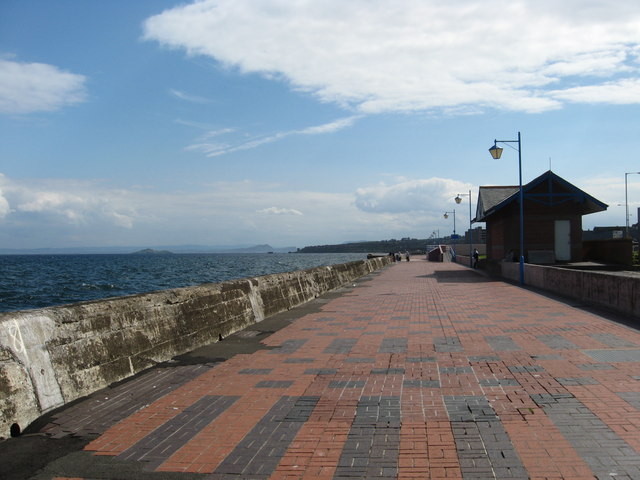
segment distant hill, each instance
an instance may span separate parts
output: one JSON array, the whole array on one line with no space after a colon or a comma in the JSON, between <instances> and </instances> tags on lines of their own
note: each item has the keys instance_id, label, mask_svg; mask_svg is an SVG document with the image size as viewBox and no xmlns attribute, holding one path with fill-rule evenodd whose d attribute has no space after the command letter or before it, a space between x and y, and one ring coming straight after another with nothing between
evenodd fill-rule
<instances>
[{"instance_id":1,"label":"distant hill","mask_svg":"<svg viewBox=\"0 0 640 480\"><path fill-rule=\"evenodd\" d=\"M252 245L247 245L212 246L194 245L159 245L151 247L139 246L95 247L40 248L32 249L23 248L19 249L0 248L0 255L49 255L72 254L153 254L157 252L180 253L266 253L270 252L279 253L295 252L297 247L273 247L267 244L257 245Z\"/></svg>"},{"instance_id":2,"label":"distant hill","mask_svg":"<svg viewBox=\"0 0 640 480\"><path fill-rule=\"evenodd\" d=\"M133 255L173 255L173 252L166 250L158 250L147 248L149 249L145 249L130 253Z\"/></svg>"},{"instance_id":3,"label":"distant hill","mask_svg":"<svg viewBox=\"0 0 640 480\"><path fill-rule=\"evenodd\" d=\"M377 241L354 242L332 245L325 245L307 246L298 250L299 253L384 253L409 251L413 253L421 253L426 251L426 247L428 243L434 243L434 240L421 239L403 238L399 240L394 239Z\"/></svg>"}]
</instances>

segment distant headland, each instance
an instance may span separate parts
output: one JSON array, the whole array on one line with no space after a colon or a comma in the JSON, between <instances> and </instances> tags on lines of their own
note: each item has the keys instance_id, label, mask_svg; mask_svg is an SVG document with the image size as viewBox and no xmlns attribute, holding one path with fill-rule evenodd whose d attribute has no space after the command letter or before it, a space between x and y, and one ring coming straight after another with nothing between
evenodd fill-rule
<instances>
[{"instance_id":1,"label":"distant headland","mask_svg":"<svg viewBox=\"0 0 640 480\"><path fill-rule=\"evenodd\" d=\"M173 255L174 253L168 250L159 250L149 248L145 249L144 249L130 253L133 255Z\"/></svg>"}]
</instances>

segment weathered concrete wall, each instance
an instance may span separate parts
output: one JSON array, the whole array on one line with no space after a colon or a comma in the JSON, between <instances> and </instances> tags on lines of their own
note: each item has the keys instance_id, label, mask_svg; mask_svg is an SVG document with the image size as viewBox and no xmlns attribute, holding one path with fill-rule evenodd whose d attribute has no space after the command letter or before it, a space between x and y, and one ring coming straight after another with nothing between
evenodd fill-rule
<instances>
[{"instance_id":1,"label":"weathered concrete wall","mask_svg":"<svg viewBox=\"0 0 640 480\"><path fill-rule=\"evenodd\" d=\"M525 264L525 284L555 293L590 304L602 306L624 314L640 318L640 276L628 276L623 273L574 270L549 266ZM519 264L515 262L500 262L501 276L513 281L519 281Z\"/></svg>"},{"instance_id":2,"label":"weathered concrete wall","mask_svg":"<svg viewBox=\"0 0 640 480\"><path fill-rule=\"evenodd\" d=\"M287 310L390 264L390 256L299 271L198 286L34 310L0 314L0 438L9 436L12 425L24 428L44 413L134 374L157 363L218 340L274 314Z\"/></svg>"}]
</instances>

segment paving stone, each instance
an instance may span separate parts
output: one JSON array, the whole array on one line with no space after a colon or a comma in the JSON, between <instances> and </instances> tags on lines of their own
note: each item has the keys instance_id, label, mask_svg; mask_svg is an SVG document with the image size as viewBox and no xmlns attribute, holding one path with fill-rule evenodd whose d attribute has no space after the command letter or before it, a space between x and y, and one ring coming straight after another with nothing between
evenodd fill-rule
<instances>
[{"instance_id":1,"label":"paving stone","mask_svg":"<svg viewBox=\"0 0 640 480\"><path fill-rule=\"evenodd\" d=\"M320 397L282 397L243 439L216 469L209 478L213 480L226 479L228 475L237 475L246 478L257 475L267 478L274 472L282 457L302 426L308 419L313 409L317 404Z\"/></svg>"},{"instance_id":2,"label":"paving stone","mask_svg":"<svg viewBox=\"0 0 640 480\"><path fill-rule=\"evenodd\" d=\"M591 357L598 362L606 363L625 362L640 362L640 349L630 350L605 350L601 349L599 350L582 350L582 352Z\"/></svg>"},{"instance_id":3,"label":"paving stone","mask_svg":"<svg viewBox=\"0 0 640 480\"><path fill-rule=\"evenodd\" d=\"M378 351L380 353L404 353L407 351L407 347L408 339L405 337L394 337L390 338L383 338L382 343Z\"/></svg>"},{"instance_id":4,"label":"paving stone","mask_svg":"<svg viewBox=\"0 0 640 480\"><path fill-rule=\"evenodd\" d=\"M493 350L498 352L503 351L517 351L522 349L510 336L502 335L493 335L491 336L485 336L484 338L491 348Z\"/></svg>"},{"instance_id":5,"label":"paving stone","mask_svg":"<svg viewBox=\"0 0 640 480\"><path fill-rule=\"evenodd\" d=\"M149 470L157 467L191 439L218 416L232 405L240 397L206 396L185 409L175 417L165 423L160 427L130 448L120 454L118 458L122 460L135 460L149 463Z\"/></svg>"},{"instance_id":6,"label":"paving stone","mask_svg":"<svg viewBox=\"0 0 640 480\"><path fill-rule=\"evenodd\" d=\"M590 467L598 478L618 478L628 476L632 478L639 473L638 468L640 464L640 454L580 401L571 394L535 394L530 397L540 406L573 447Z\"/></svg>"},{"instance_id":7,"label":"paving stone","mask_svg":"<svg viewBox=\"0 0 640 480\"><path fill-rule=\"evenodd\" d=\"M331 344L324 349L323 353L328 354L348 354L356 343L358 338L337 338L331 342Z\"/></svg>"},{"instance_id":8,"label":"paving stone","mask_svg":"<svg viewBox=\"0 0 640 480\"><path fill-rule=\"evenodd\" d=\"M536 338L545 344L549 347L553 349L578 349L577 345L560 335L537 335Z\"/></svg>"},{"instance_id":9,"label":"paving stone","mask_svg":"<svg viewBox=\"0 0 640 480\"><path fill-rule=\"evenodd\" d=\"M205 479L395 479L399 478L516 479L640 478L640 331L514 285L491 280L464 266L418 260L394 265L341 292L333 292L313 308L288 311L285 327L260 340L266 348L219 363L188 366L176 364L156 376L143 375L128 387L117 385L102 398L95 396L52 415L44 430L53 435L89 435L82 467L71 454L50 465L38 478ZM237 337L256 342L255 326ZM108 465L108 473L93 472L86 465Z\"/></svg>"}]
</instances>

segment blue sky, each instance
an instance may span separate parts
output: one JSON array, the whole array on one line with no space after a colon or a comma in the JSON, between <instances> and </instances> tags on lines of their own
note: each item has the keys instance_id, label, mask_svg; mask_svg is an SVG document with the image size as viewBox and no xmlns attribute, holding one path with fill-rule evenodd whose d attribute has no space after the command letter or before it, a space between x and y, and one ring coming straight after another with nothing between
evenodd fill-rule
<instances>
[{"instance_id":1,"label":"blue sky","mask_svg":"<svg viewBox=\"0 0 640 480\"><path fill-rule=\"evenodd\" d=\"M640 171L640 4L635 0L611 2L593 0L483 1L384 0L374 1L233 0L173 1L1 0L0 5L0 248L42 247L269 244L276 246L295 246L407 237L426 238L434 231L451 234L453 219L444 220L443 212L457 209L458 232L468 223L468 204L456 206L452 198L471 189L474 215L478 186L518 184L517 152L507 148L501 161L491 160L487 151L495 138L513 140L522 132L523 180L527 182L550 169L610 206L607 212L583 217L583 226L625 225L624 173ZM628 175L630 221L635 224L640 200L640 175Z\"/></svg>"}]
</instances>

